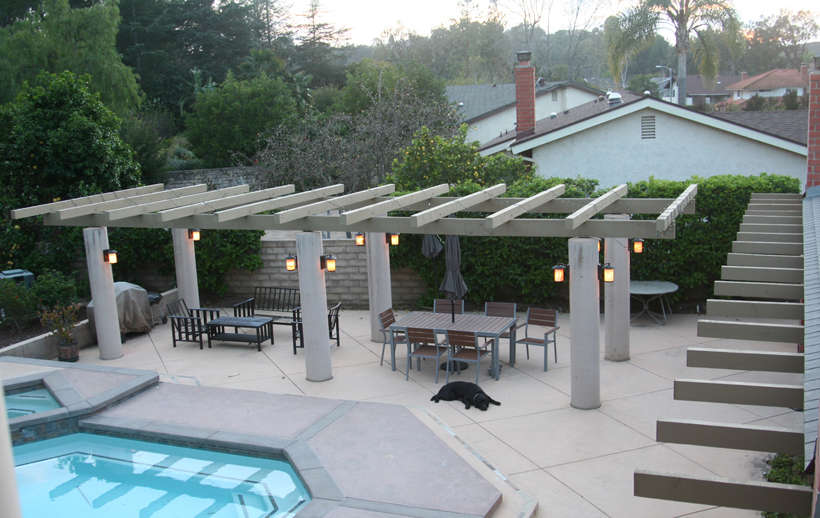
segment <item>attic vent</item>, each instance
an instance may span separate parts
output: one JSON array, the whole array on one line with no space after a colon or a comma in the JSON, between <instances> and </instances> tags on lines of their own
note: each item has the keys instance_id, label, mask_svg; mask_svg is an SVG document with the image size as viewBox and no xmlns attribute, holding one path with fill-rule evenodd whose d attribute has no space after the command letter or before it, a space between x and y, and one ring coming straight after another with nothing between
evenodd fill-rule
<instances>
[{"instance_id":1,"label":"attic vent","mask_svg":"<svg viewBox=\"0 0 820 518\"><path fill-rule=\"evenodd\" d=\"M641 139L656 139L656 123L654 114L649 116L641 116Z\"/></svg>"}]
</instances>

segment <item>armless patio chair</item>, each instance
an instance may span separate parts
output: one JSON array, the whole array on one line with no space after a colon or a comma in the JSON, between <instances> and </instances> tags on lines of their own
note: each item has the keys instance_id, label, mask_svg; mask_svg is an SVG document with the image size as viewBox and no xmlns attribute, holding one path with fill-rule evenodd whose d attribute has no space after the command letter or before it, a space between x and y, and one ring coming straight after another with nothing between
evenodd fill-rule
<instances>
[{"instance_id":1,"label":"armless patio chair","mask_svg":"<svg viewBox=\"0 0 820 518\"><path fill-rule=\"evenodd\" d=\"M557 345L556 340L557 338L556 331L561 328L556 326L557 314L556 310L533 308L529 308L526 322L524 326L525 336L517 339L516 343L521 343L527 345L527 357L529 360L529 345L540 346L544 346L544 371L548 371L548 346L551 342L554 347L555 362L557 363ZM537 336L530 336L530 332L534 332L529 329L530 325L539 326L546 328L543 339Z\"/></svg>"},{"instance_id":2,"label":"armless patio chair","mask_svg":"<svg viewBox=\"0 0 820 518\"><path fill-rule=\"evenodd\" d=\"M452 301L448 299L434 299L433 313L444 313L449 314L454 311L455 314L464 314L464 301L460 300ZM455 306L453 309L453 303Z\"/></svg>"},{"instance_id":3,"label":"armless patio chair","mask_svg":"<svg viewBox=\"0 0 820 518\"><path fill-rule=\"evenodd\" d=\"M451 369L455 366L459 375L461 369L460 362L476 363L476 384L478 384L479 378L479 371L480 361L492 353L492 347L494 344L494 339L485 339L478 337L476 333L472 332L451 330L445 330L446 341L448 345L447 368L447 375L446 382L449 383L449 377Z\"/></svg>"},{"instance_id":4,"label":"armless patio chair","mask_svg":"<svg viewBox=\"0 0 820 518\"><path fill-rule=\"evenodd\" d=\"M435 368L436 372L436 383L438 382L439 370L438 362L443 355L447 354L448 348L446 342L437 340L436 334L433 329L415 328L407 328L406 333L408 346L407 367L406 380L409 380L409 373L412 368L412 358L417 358L417 369L421 371L421 358L431 359L436 362Z\"/></svg>"},{"instance_id":5,"label":"armless patio chair","mask_svg":"<svg viewBox=\"0 0 820 518\"><path fill-rule=\"evenodd\" d=\"M333 345L340 346L339 310L340 312L341 302L340 302L328 310L328 324L330 343L331 348ZM303 324L301 314L301 307L297 307L292 310L293 314L293 319L295 323L293 327L293 352L297 355L297 348L304 348Z\"/></svg>"},{"instance_id":6,"label":"armless patio chair","mask_svg":"<svg viewBox=\"0 0 820 518\"><path fill-rule=\"evenodd\" d=\"M381 356L380 366L383 365L384 356L386 347L391 342L390 329L390 325L396 322L395 315L392 308L390 308L379 314L381 325L380 331L383 333L384 337L383 346ZM395 344L406 344L407 342L405 333L402 331L398 331L393 334L393 344L391 352L391 364L392 370L395 370Z\"/></svg>"},{"instance_id":7,"label":"armless patio chair","mask_svg":"<svg viewBox=\"0 0 820 518\"><path fill-rule=\"evenodd\" d=\"M497 317L516 318L516 303L496 302L485 302L485 316ZM499 336L499 338L506 338L510 340L510 346L512 346L512 331L514 331L521 327L518 322L513 325L509 331L506 331Z\"/></svg>"},{"instance_id":8,"label":"armless patio chair","mask_svg":"<svg viewBox=\"0 0 820 518\"><path fill-rule=\"evenodd\" d=\"M202 335L208 332L207 327L205 323L220 316L220 310L207 308L188 308L183 298L170 303L166 306L172 325L172 333L173 347L176 347L177 342L190 342L199 343L201 349L203 349Z\"/></svg>"}]
</instances>

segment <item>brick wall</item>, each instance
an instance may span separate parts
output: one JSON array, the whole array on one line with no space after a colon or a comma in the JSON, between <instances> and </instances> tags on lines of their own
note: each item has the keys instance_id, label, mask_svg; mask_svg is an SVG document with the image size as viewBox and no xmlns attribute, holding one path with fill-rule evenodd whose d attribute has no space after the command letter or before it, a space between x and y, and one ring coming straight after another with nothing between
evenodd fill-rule
<instances>
[{"instance_id":1,"label":"brick wall","mask_svg":"<svg viewBox=\"0 0 820 518\"><path fill-rule=\"evenodd\" d=\"M212 189L219 189L239 185L247 184L251 186L251 190L253 190L253 174L256 168L250 167L235 167L233 168L225 168L205 169L178 171L173 171L162 173L165 177L163 182L166 189L172 189L205 183Z\"/></svg>"},{"instance_id":2,"label":"brick wall","mask_svg":"<svg viewBox=\"0 0 820 518\"><path fill-rule=\"evenodd\" d=\"M816 70L810 74L809 107L808 136L807 177L807 183L806 188L820 185L820 71Z\"/></svg>"},{"instance_id":3,"label":"brick wall","mask_svg":"<svg viewBox=\"0 0 820 518\"><path fill-rule=\"evenodd\" d=\"M337 271L325 274L328 303L342 302L344 308L368 308L367 264L365 248L356 246L353 239L325 239L323 252L337 256ZM252 296L255 286L273 286L298 288L298 273L286 271L284 266L286 255L296 252L295 240L262 241L261 256L265 266L255 271L232 270L227 273L224 280L228 287L228 294L232 296ZM410 269L391 270L393 306L413 306L425 290L424 282Z\"/></svg>"}]
</instances>

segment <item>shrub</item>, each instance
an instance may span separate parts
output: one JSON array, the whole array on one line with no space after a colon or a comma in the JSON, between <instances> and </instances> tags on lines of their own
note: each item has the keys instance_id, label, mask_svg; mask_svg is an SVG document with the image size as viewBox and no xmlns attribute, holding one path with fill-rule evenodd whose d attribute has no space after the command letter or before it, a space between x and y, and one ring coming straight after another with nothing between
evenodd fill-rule
<instances>
[{"instance_id":1,"label":"shrub","mask_svg":"<svg viewBox=\"0 0 820 518\"><path fill-rule=\"evenodd\" d=\"M34 292L37 302L38 307L43 308L51 308L55 306L65 306L77 301L77 292L75 284L72 278L54 270L44 270L46 271L38 276L34 285Z\"/></svg>"},{"instance_id":2,"label":"shrub","mask_svg":"<svg viewBox=\"0 0 820 518\"><path fill-rule=\"evenodd\" d=\"M804 457L784 454L778 454L766 462L771 468L766 475L767 482L805 486L809 486L808 478L804 470ZM765 512L763 514L765 518L800 518L794 515L789 515L781 513Z\"/></svg>"},{"instance_id":3,"label":"shrub","mask_svg":"<svg viewBox=\"0 0 820 518\"><path fill-rule=\"evenodd\" d=\"M0 309L3 313L2 324L9 325L17 332L21 332L36 315L36 299L34 291L12 280L5 279L0 282Z\"/></svg>"}]
</instances>

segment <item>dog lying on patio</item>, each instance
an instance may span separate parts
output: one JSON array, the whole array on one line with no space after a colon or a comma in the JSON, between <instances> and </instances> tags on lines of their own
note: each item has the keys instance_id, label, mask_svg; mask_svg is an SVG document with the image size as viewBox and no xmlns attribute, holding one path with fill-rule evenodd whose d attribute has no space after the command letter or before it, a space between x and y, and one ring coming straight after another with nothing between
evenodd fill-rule
<instances>
[{"instance_id":1,"label":"dog lying on patio","mask_svg":"<svg viewBox=\"0 0 820 518\"><path fill-rule=\"evenodd\" d=\"M437 403L441 400L448 401L460 400L465 404L465 408L469 409L471 405L483 411L487 410L490 403L501 406L501 403L490 398L477 384L469 382L458 381L448 383L441 388L438 393L430 399Z\"/></svg>"}]
</instances>

